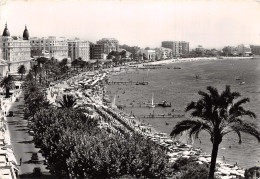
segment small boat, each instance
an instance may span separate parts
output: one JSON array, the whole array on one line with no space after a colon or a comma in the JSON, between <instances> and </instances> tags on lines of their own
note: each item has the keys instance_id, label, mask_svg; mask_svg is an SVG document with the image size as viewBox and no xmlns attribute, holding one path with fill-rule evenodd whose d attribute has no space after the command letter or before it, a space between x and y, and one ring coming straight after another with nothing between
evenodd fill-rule
<instances>
[{"instance_id":1,"label":"small boat","mask_svg":"<svg viewBox=\"0 0 260 179\"><path fill-rule=\"evenodd\" d=\"M148 83L149 82L145 82L144 79L144 77L142 82L137 82L136 85L147 85Z\"/></svg>"},{"instance_id":2,"label":"small boat","mask_svg":"<svg viewBox=\"0 0 260 179\"><path fill-rule=\"evenodd\" d=\"M241 78L237 78L234 80L241 80Z\"/></svg>"},{"instance_id":3,"label":"small boat","mask_svg":"<svg viewBox=\"0 0 260 179\"><path fill-rule=\"evenodd\" d=\"M149 83L145 82L137 82L136 85L147 85Z\"/></svg>"},{"instance_id":4,"label":"small boat","mask_svg":"<svg viewBox=\"0 0 260 179\"><path fill-rule=\"evenodd\" d=\"M160 103L158 103L158 106L165 107L171 107L171 103L168 103L167 101L163 101Z\"/></svg>"},{"instance_id":5,"label":"small boat","mask_svg":"<svg viewBox=\"0 0 260 179\"><path fill-rule=\"evenodd\" d=\"M181 69L181 67L178 67L174 66L173 69Z\"/></svg>"},{"instance_id":6,"label":"small boat","mask_svg":"<svg viewBox=\"0 0 260 179\"><path fill-rule=\"evenodd\" d=\"M244 81L239 83L240 85L244 85L246 83Z\"/></svg>"}]
</instances>

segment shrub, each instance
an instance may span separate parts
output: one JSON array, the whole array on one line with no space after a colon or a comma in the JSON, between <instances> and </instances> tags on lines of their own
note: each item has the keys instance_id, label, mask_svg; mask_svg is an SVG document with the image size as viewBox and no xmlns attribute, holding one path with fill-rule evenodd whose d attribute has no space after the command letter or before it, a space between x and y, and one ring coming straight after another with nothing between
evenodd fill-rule
<instances>
[{"instance_id":1,"label":"shrub","mask_svg":"<svg viewBox=\"0 0 260 179\"><path fill-rule=\"evenodd\" d=\"M208 177L209 169L208 164L198 164L196 161L196 159L191 157L192 158L186 159L188 158L180 158L174 163L173 167L177 176L177 178L184 179L207 179Z\"/></svg>"},{"instance_id":2,"label":"shrub","mask_svg":"<svg viewBox=\"0 0 260 179\"><path fill-rule=\"evenodd\" d=\"M254 167L247 169L246 168L245 175L245 179L254 179L254 177L259 178L260 178L260 167L254 166L256 167Z\"/></svg>"}]
</instances>

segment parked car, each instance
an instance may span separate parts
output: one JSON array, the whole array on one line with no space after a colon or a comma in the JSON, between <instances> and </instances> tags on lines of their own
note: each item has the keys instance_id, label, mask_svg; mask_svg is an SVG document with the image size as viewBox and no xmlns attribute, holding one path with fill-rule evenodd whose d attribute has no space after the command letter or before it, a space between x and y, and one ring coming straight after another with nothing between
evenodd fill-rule
<instances>
[{"instance_id":1,"label":"parked car","mask_svg":"<svg viewBox=\"0 0 260 179\"><path fill-rule=\"evenodd\" d=\"M41 168L39 167L35 167L33 170L33 176L36 177L40 177L42 175L41 170Z\"/></svg>"},{"instance_id":2,"label":"parked car","mask_svg":"<svg viewBox=\"0 0 260 179\"><path fill-rule=\"evenodd\" d=\"M38 161L39 158L38 157L37 153L32 153L31 160L32 161L34 161L32 162Z\"/></svg>"},{"instance_id":3,"label":"parked car","mask_svg":"<svg viewBox=\"0 0 260 179\"><path fill-rule=\"evenodd\" d=\"M9 111L8 117L13 117L14 115L13 116L13 111Z\"/></svg>"}]
</instances>

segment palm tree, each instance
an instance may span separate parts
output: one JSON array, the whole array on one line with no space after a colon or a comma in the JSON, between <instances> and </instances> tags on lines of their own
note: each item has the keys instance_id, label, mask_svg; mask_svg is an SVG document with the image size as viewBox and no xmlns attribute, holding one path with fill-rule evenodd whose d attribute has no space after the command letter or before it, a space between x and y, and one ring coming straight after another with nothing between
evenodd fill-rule
<instances>
[{"instance_id":1,"label":"palm tree","mask_svg":"<svg viewBox=\"0 0 260 179\"><path fill-rule=\"evenodd\" d=\"M25 66L24 65L20 65L18 68L18 73L21 74L21 81L23 78L23 74L25 74L26 70Z\"/></svg>"},{"instance_id":2,"label":"palm tree","mask_svg":"<svg viewBox=\"0 0 260 179\"><path fill-rule=\"evenodd\" d=\"M63 95L63 99L58 102L62 108L73 108L76 104L76 100L73 95Z\"/></svg>"},{"instance_id":3,"label":"palm tree","mask_svg":"<svg viewBox=\"0 0 260 179\"><path fill-rule=\"evenodd\" d=\"M37 79L37 75L39 71L39 67L37 65L33 65L32 70L34 72L35 82Z\"/></svg>"},{"instance_id":4,"label":"palm tree","mask_svg":"<svg viewBox=\"0 0 260 179\"><path fill-rule=\"evenodd\" d=\"M6 76L1 80L0 85L3 89L4 87L6 91L6 98L9 98L10 93L9 91L14 88L15 88L14 80L12 76L11 75L7 75L9 76Z\"/></svg>"},{"instance_id":5,"label":"palm tree","mask_svg":"<svg viewBox=\"0 0 260 179\"><path fill-rule=\"evenodd\" d=\"M170 135L174 137L180 134L185 131L189 132L189 137L195 137L196 140L200 132L203 130L209 133L211 138L210 138L213 145L211 157L211 161L209 175L209 179L214 179L214 174L219 145L222 141L223 136L232 132L235 132L238 136L240 144L241 142L241 132L247 133L255 137L260 143L260 132L256 125L252 123L248 122L243 119L244 115L255 119L256 115L252 112L243 108L242 105L249 102L249 98L238 99L241 95L237 92L231 92L230 86L226 86L225 90L220 94L216 88L210 86L206 89L210 92L208 93L200 91L197 93L202 97L196 102L192 101L186 108L186 112L191 111L191 119L187 119L179 122L176 125L173 129Z\"/></svg>"}]
</instances>

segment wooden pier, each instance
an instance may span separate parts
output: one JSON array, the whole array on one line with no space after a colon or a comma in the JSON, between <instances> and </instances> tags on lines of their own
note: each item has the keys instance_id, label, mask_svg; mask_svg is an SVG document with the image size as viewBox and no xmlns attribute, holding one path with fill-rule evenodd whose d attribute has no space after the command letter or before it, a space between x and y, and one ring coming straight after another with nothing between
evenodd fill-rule
<instances>
[{"instance_id":1,"label":"wooden pier","mask_svg":"<svg viewBox=\"0 0 260 179\"><path fill-rule=\"evenodd\" d=\"M143 118L175 118L184 117L184 114L177 114L165 115L161 114L163 115L157 114L158 115L154 114L150 114L152 115L141 115L138 117Z\"/></svg>"},{"instance_id":2,"label":"wooden pier","mask_svg":"<svg viewBox=\"0 0 260 179\"><path fill-rule=\"evenodd\" d=\"M140 82L126 81L111 81L107 83L109 84L107 85L118 85L123 84L138 85L148 85L148 82L146 81Z\"/></svg>"}]
</instances>

